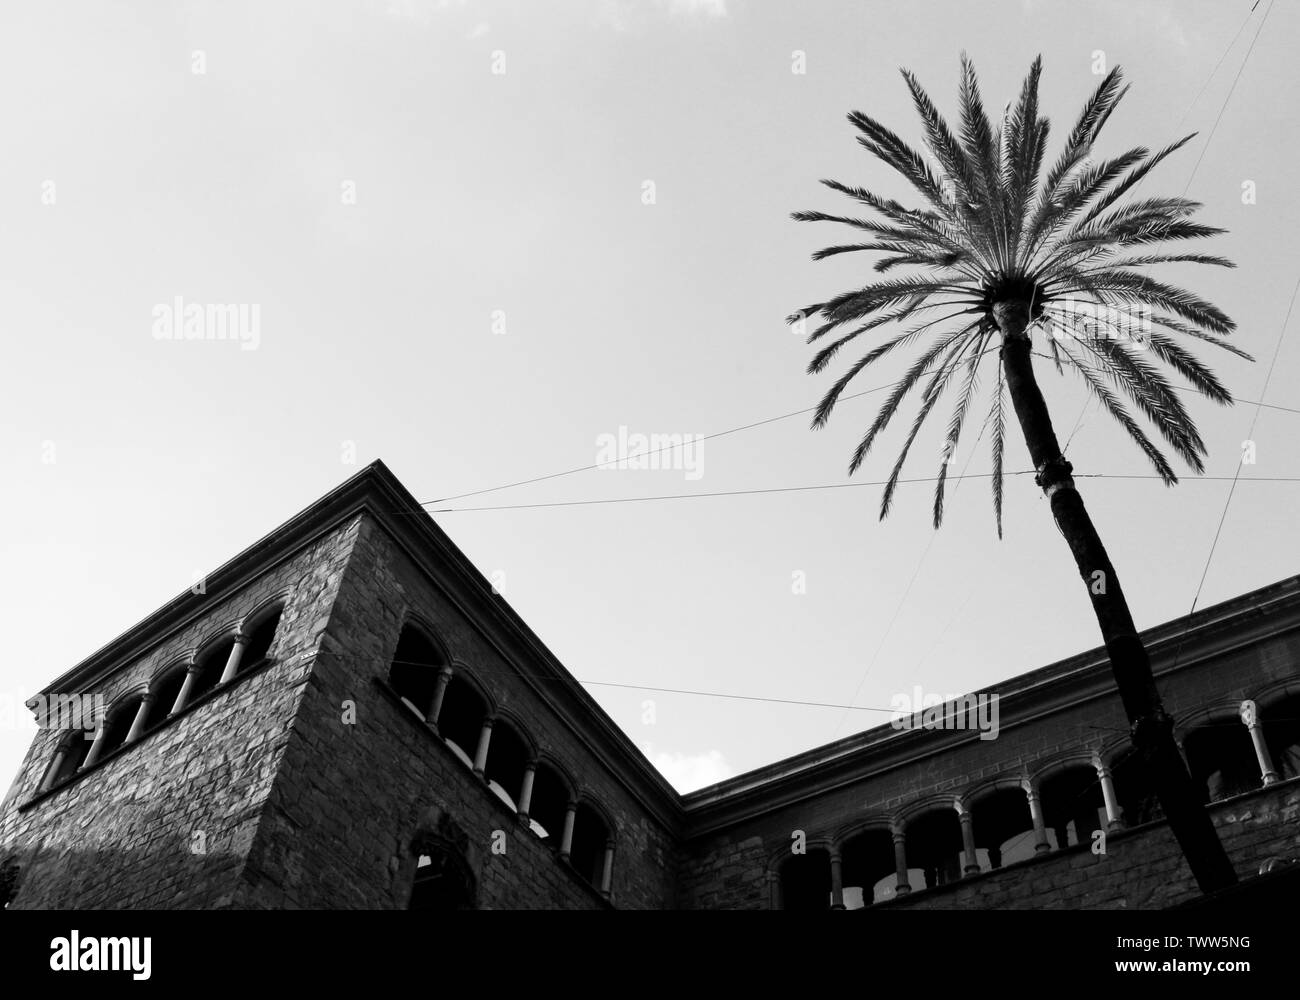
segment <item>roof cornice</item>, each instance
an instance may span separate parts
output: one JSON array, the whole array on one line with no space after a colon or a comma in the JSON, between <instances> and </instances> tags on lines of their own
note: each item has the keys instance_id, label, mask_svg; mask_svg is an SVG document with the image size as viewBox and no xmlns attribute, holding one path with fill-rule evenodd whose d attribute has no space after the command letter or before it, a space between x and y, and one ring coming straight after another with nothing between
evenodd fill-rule
<instances>
[{"instance_id":1,"label":"roof cornice","mask_svg":"<svg viewBox=\"0 0 1300 1000\"><path fill-rule=\"evenodd\" d=\"M357 516L364 508L375 474L375 463L362 470L204 577L203 593L186 590L63 673L42 689L41 694L81 691L96 684L119 669L141 658L182 628L210 613L215 605L317 541L322 536Z\"/></svg>"},{"instance_id":2,"label":"roof cornice","mask_svg":"<svg viewBox=\"0 0 1300 1000\"><path fill-rule=\"evenodd\" d=\"M605 765L608 771L663 823L675 831L686 823L690 835L738 822L757 811L791 803L954 748L976 734L947 731L896 731L887 723L684 795L679 795L563 665L384 464L376 460L206 576L204 593L184 592L57 677L40 693L83 691L140 658L254 580L356 517L369 514L516 670L519 677ZM1300 625L1300 576L1294 576L1221 603L1142 632L1157 679L1170 673L1176 655L1178 671ZM1089 700L1115 694L1104 647L1098 647L972 693L998 693L1002 728L1022 724ZM521 663L545 672L539 681Z\"/></svg>"},{"instance_id":3,"label":"roof cornice","mask_svg":"<svg viewBox=\"0 0 1300 1000\"><path fill-rule=\"evenodd\" d=\"M517 672L517 676L606 767L609 773L674 832L683 820L679 794L573 676L492 585L382 463L375 463L381 474L376 480L367 511L442 593ZM542 676L532 675L523 665L540 670Z\"/></svg>"},{"instance_id":4,"label":"roof cornice","mask_svg":"<svg viewBox=\"0 0 1300 1000\"><path fill-rule=\"evenodd\" d=\"M698 836L740 822L761 811L791 805L957 748L978 739L977 732L945 730L898 730L886 723L682 796L682 803L688 817L686 836ZM1300 628L1300 579L1297 575L1198 612L1189 625L1186 616L1142 631L1157 681L1271 636ZM1105 648L1099 647L971 693L998 695L1000 731L1021 726L1096 699L1118 697Z\"/></svg>"},{"instance_id":5,"label":"roof cornice","mask_svg":"<svg viewBox=\"0 0 1300 1000\"><path fill-rule=\"evenodd\" d=\"M40 693L83 691L141 658L183 628L207 614L218 603L319 540L323 536L358 517L368 515L384 529L441 592L517 671L520 677L623 786L666 826L676 831L682 819L679 795L502 597L493 593L490 584L381 460L376 460L205 577L203 594L188 589L58 677ZM545 684L529 676L529 667L543 671Z\"/></svg>"}]
</instances>

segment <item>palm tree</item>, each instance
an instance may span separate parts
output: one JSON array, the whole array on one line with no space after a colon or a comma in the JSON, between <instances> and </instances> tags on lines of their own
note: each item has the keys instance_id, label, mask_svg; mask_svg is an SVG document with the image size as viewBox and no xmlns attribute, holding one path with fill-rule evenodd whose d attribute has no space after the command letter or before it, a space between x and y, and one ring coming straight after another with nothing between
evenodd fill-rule
<instances>
[{"instance_id":1,"label":"palm tree","mask_svg":"<svg viewBox=\"0 0 1300 1000\"><path fill-rule=\"evenodd\" d=\"M1217 403L1231 404L1230 392L1185 347L1188 337L1250 358L1221 338L1235 330L1235 323L1212 303L1142 272L1147 265L1180 261L1234 267L1220 256L1161 252L1150 244L1207 237L1224 231L1189 221L1201 204L1174 196L1122 200L1155 166L1194 137L1190 135L1154 153L1139 147L1096 163L1090 157L1098 134L1125 92L1118 67L1105 76L1083 108L1056 161L1039 184L1050 124L1037 109L1041 56L1031 66L1014 108L1009 103L996 130L985 113L974 68L963 54L960 90L960 136L955 135L911 72L902 70L938 170L898 135L860 111L848 116L865 148L904 177L928 204L920 210L829 179L821 182L874 212L878 220L799 211L795 220L840 222L863 232L867 241L820 249L813 259L860 251L881 253L874 271L920 267L806 307L789 321L821 316L807 342L823 344L807 369L818 374L847 346L878 327L912 321L861 355L825 394L812 425L823 427L848 383L870 365L901 347L916 344L916 356L858 444L848 468L854 473L911 391L924 382L918 411L883 492L879 517L886 517L907 453L950 381L959 380L934 492L933 525L941 525L948 466L976 393L981 363L995 353L996 380L984 428L991 428L993 505L1001 538L1006 395L1010 398L1041 487L1087 588L1131 728L1130 737L1201 890L1208 892L1235 882L1235 875L1181 757L1117 575L1076 487L1030 361L1033 353L1077 374L1088 391L1146 455L1167 486L1178 482L1170 463L1124 404L1123 395L1195 472L1204 472L1205 446L1189 413L1156 362L1163 363ZM1046 352L1032 350L1036 334Z\"/></svg>"}]
</instances>

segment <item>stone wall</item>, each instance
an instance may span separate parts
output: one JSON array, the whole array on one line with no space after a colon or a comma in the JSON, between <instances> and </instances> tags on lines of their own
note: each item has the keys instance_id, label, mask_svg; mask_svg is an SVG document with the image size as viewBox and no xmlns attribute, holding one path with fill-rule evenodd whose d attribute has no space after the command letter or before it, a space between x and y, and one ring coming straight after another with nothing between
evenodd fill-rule
<instances>
[{"instance_id":1,"label":"stone wall","mask_svg":"<svg viewBox=\"0 0 1300 1000\"><path fill-rule=\"evenodd\" d=\"M1160 909L1195 897L1200 893L1167 824L1161 821L1109 835L1105 854L1094 854L1088 845L1073 847L933 889L878 904L883 909ZM1210 814L1240 879L1259 874L1260 864L1271 856L1289 860L1300 855L1300 779L1294 779L1210 805Z\"/></svg>"},{"instance_id":2,"label":"stone wall","mask_svg":"<svg viewBox=\"0 0 1300 1000\"><path fill-rule=\"evenodd\" d=\"M838 851L864 830L904 831L918 818L943 809L970 815L995 790L1033 788L1069 767L1111 766L1127 747L1127 718L1096 650L1003 683L1001 732L991 741L969 732L897 732L887 725L679 798L436 527L419 518L419 505L376 465L222 569L212 595L175 601L68 675L97 678L86 691L112 702L142 688L276 597L286 602L269 659L48 792L39 791L63 732L40 730L0 811L0 880L18 865L15 907L169 907L404 908L409 901L423 834L453 836L475 882L475 905L484 908L770 908L778 869L799 830L809 851ZM414 619L435 632L457 676L470 678L495 714L568 781L570 793L607 817L617 847L608 899L558 856L554 841L537 837L467 763L395 695L386 680L403 626ZM1183 736L1208 722L1253 754L1248 732L1235 721L1243 699L1257 700L1267 732L1270 708L1300 694L1300 598L1294 578L1202 613L1184 650L1180 623L1146 633L1165 702ZM880 904L884 907L1160 907L1192 893L1189 875L1164 823L1110 832L1105 856L1070 846ZM1243 876L1269 855L1294 856L1300 848L1298 778L1217 803L1211 810Z\"/></svg>"},{"instance_id":3,"label":"stone wall","mask_svg":"<svg viewBox=\"0 0 1300 1000\"><path fill-rule=\"evenodd\" d=\"M486 633L420 571L377 522L367 517L358 536L249 864L248 887L239 904L253 906L401 908L408 903L416 859L411 843L433 816L447 814L467 837L469 859L478 883L480 908L581 908L609 905L542 841L436 736L383 685L403 625L413 613L436 630L457 671L468 672L548 756L579 782L578 794L598 803L612 820L617 843L611 899L620 908L663 908L673 905L672 832L648 813L600 756L518 674L540 670L535 664L508 662Z\"/></svg>"},{"instance_id":4,"label":"stone wall","mask_svg":"<svg viewBox=\"0 0 1300 1000\"><path fill-rule=\"evenodd\" d=\"M144 656L123 664L88 692L104 694L106 703L149 682L160 671L225 632L269 599L284 595L286 602L267 665L238 677L177 716L45 794L37 793L63 732L53 729L39 730L0 814L0 860L19 863L19 882L13 908L209 908L230 904L285 748L315 647L323 630L359 523L340 527L230 596L212 595L212 608L173 633L161 637Z\"/></svg>"},{"instance_id":5,"label":"stone wall","mask_svg":"<svg viewBox=\"0 0 1300 1000\"><path fill-rule=\"evenodd\" d=\"M834 787L817 788L819 765L810 764L806 792L797 777L766 783L737 819L694 834L691 823L700 810L698 794L684 796L688 824L679 873L679 900L686 908L725 909L771 908L775 896L772 885L780 863L789 857L794 831L802 831L808 849L836 848L863 830L899 828L927 809L968 809L996 787L1015 787L1066 766L1084 766L1093 754L1108 765L1128 748L1127 721L1112 683L1104 673L1094 685L1098 693L1039 712L1048 696L1032 692L1032 674L1008 681L1023 692L1004 698L1003 706L1031 705L1022 719L1003 717L1003 727L995 740L923 731L897 733L886 726L865 736L858 764ZM1184 663L1158 680L1167 709L1176 718L1180 738L1207 721L1228 727L1246 754L1252 753L1249 733L1236 716L1243 699L1258 699L1261 706L1300 689L1300 633L1292 629L1197 662ZM1003 905L992 897L1015 882L998 875L985 905ZM1172 846L1162 870L1165 876L1178 857ZM1026 898L1018 885L1006 905ZM1082 871L1093 863L1091 854L1076 863ZM1049 894L1042 899L1054 905L1060 894ZM907 905L921 905L920 892ZM718 797L725 810L726 788ZM786 761L769 770L792 766ZM1267 730L1268 707L1262 711ZM731 780L740 786L747 776ZM762 781L763 770L751 780Z\"/></svg>"}]
</instances>

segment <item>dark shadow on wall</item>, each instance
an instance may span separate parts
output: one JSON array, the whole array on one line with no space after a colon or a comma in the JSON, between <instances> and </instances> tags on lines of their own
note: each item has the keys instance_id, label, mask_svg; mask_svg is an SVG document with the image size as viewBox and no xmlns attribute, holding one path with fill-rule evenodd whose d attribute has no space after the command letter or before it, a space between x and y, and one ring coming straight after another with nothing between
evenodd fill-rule
<instances>
[{"instance_id":1,"label":"dark shadow on wall","mask_svg":"<svg viewBox=\"0 0 1300 1000\"><path fill-rule=\"evenodd\" d=\"M7 854L0 863L0 905L12 910L29 909L77 910L88 909L215 909L230 906L244 859L227 851L197 849L206 846L196 842L192 845L176 844L174 849L126 851L112 847L98 850L52 844Z\"/></svg>"},{"instance_id":2,"label":"dark shadow on wall","mask_svg":"<svg viewBox=\"0 0 1300 1000\"><path fill-rule=\"evenodd\" d=\"M17 862L13 860L9 860L0 865L0 909L7 909L16 894L20 873L20 868Z\"/></svg>"},{"instance_id":3,"label":"dark shadow on wall","mask_svg":"<svg viewBox=\"0 0 1300 1000\"><path fill-rule=\"evenodd\" d=\"M468 834L458 825L448 812L434 808L427 814L412 844L412 851L418 859L406 908L413 910L456 911L477 909L477 881Z\"/></svg>"}]
</instances>

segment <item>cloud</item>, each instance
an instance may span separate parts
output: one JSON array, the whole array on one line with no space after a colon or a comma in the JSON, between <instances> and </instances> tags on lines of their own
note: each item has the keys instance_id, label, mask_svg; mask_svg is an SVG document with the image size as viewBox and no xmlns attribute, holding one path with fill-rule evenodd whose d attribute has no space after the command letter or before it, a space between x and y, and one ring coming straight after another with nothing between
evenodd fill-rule
<instances>
[{"instance_id":1,"label":"cloud","mask_svg":"<svg viewBox=\"0 0 1300 1000\"><path fill-rule=\"evenodd\" d=\"M689 754L662 752L655 754L651 759L653 764L675 789L681 793L690 792L727 779L733 776L733 770L718 750L712 750L701 754Z\"/></svg>"},{"instance_id":2,"label":"cloud","mask_svg":"<svg viewBox=\"0 0 1300 1000\"><path fill-rule=\"evenodd\" d=\"M487 34L490 30L490 25L486 22L480 22L473 27L467 36L468 39L473 40L480 38Z\"/></svg>"}]
</instances>

